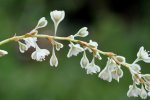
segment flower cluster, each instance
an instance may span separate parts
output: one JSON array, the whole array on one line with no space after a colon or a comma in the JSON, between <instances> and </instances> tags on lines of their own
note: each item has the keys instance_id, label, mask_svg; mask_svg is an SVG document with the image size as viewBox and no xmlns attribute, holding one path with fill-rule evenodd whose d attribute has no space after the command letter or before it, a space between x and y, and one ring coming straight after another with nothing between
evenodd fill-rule
<instances>
[{"instance_id":1,"label":"flower cluster","mask_svg":"<svg viewBox=\"0 0 150 100\"><path fill-rule=\"evenodd\" d=\"M136 64L140 61L144 61L146 63L150 63L150 58L148 52L145 50L144 49L143 45L139 50L137 54L137 59L131 64L129 64L129 69L131 73L133 82L133 85L131 85L130 84L129 89L127 93L127 96L130 97L141 97L142 99L146 99L149 95L150 97L150 74L141 74L141 68L139 64ZM141 87L140 88L137 86L141 85Z\"/></svg>"},{"instance_id":2,"label":"flower cluster","mask_svg":"<svg viewBox=\"0 0 150 100\"><path fill-rule=\"evenodd\" d=\"M143 47L140 48L137 54L137 58L134 62L130 64L126 62L126 58L122 56L120 56L110 52L104 52L98 49L98 43L94 41L90 40L87 42L75 39L79 37L83 38L89 35L89 33L87 30L87 26L82 28L76 33L67 37L59 37L55 34L57 34L57 30L60 23L64 18L65 16L65 12L63 11L59 11L55 10L55 11L50 12L50 16L54 24L54 36L47 35L43 35L38 33L38 29L43 28L47 26L48 22L45 17L42 17L38 22L35 28L28 33L24 35L19 37L16 36L5 40L0 42L0 46L1 45L13 40L16 41L19 45L19 49L21 53L23 53L27 51L30 47L35 48L35 50L31 55L32 60L40 61L40 62L44 60L46 56L50 55L50 50L45 49L41 49L37 44L38 38L47 38L51 44L52 46L52 51L49 63L51 67L52 66L57 67L58 65L58 59L56 55L56 51L60 51L60 49L64 47L63 44L55 40L64 40L69 41L69 50L67 56L69 58L73 56L77 56L79 53L83 53L83 55L80 61L81 68L85 70L87 74L98 74L97 76L101 79L110 82L114 79L118 82L123 77L123 73L122 66L128 68L132 76L133 84L129 86L129 91L128 89L127 96L130 97L141 97L142 99L146 99L150 94L150 74L142 74L141 71L141 67L138 63L139 61L143 61L146 63L150 63L150 59L149 54ZM102 60L102 58L100 54L102 54L108 57L108 59L105 67L101 70L100 65L99 67L96 63L95 65L96 60ZM0 57L4 56L4 55L8 54L8 52L3 50L0 50ZM87 52L92 53L92 58L90 62L87 56Z\"/></svg>"},{"instance_id":3,"label":"flower cluster","mask_svg":"<svg viewBox=\"0 0 150 100\"><path fill-rule=\"evenodd\" d=\"M42 49L38 46L37 41L37 37L27 37L29 38L25 38L23 39L25 43L21 43L23 42L18 41L19 45L19 49L21 53L23 53L29 49L31 47L35 48L35 51L31 54L31 58L34 60L38 61L42 61L46 59L44 58L50 54L50 51L46 49ZM57 28L59 24L64 18L65 14L64 11L58 11L57 10L50 12L50 14L51 18L54 23L55 30L55 34L53 35L56 35L57 29ZM63 44L60 43L56 41L52 40L53 41L49 41L51 42L53 47L52 50L52 55L50 59L50 65L53 66L57 67L58 65L58 60L55 53L55 47L58 52L62 47L63 49ZM34 29L30 32L27 34L36 35L38 34L38 30L39 28L43 28L46 27L48 22L45 17L42 17L38 22L38 23Z\"/></svg>"}]
</instances>

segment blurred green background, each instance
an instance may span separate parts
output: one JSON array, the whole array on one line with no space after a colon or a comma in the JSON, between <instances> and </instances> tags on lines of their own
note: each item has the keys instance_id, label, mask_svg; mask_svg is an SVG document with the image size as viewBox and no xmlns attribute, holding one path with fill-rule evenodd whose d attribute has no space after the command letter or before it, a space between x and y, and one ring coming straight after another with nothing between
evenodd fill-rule
<instances>
[{"instance_id":1,"label":"blurred green background","mask_svg":"<svg viewBox=\"0 0 150 100\"><path fill-rule=\"evenodd\" d=\"M75 34L80 28L86 26L91 34L86 38L82 40L88 41L90 39L97 41L101 50L108 51L112 51L118 54L125 56L128 62L132 63L136 57L136 54L140 46L144 46L148 50L150 50L149 38L150 36L150 0L0 0L0 40L13 36L15 34L20 35L30 31L34 28L38 21L41 17L45 16L49 22L48 26L46 28L40 29L40 34L53 34L54 30L53 23L50 18L49 12L55 10L65 10L66 16L62 23L60 25L58 31L58 36L67 36L71 34ZM59 59L59 66L56 68L51 67L49 64L50 55L45 62L38 62L31 60L30 56L33 51L33 49L28 50L25 54L21 54L18 49L18 43L10 43L0 47L0 49L7 50L10 54L0 59L0 100L111 100L109 99L118 100L134 100L134 98L128 98L126 94L128 90L128 86L132 83L131 77L129 71L123 67L124 72L124 76L118 84L114 79L111 83L98 79L97 75L86 75L85 70L81 69L79 62L82 56L80 53L78 57L73 57L69 59L66 57L68 50L68 42L63 42L66 46L59 52L57 52L57 56ZM41 48L47 48L51 51L51 48L48 43L44 40L39 40L39 44ZM149 65L144 63L140 63L142 67L142 73L150 73ZM101 69L105 67L107 57L106 59L104 56L102 61L95 62L101 67ZM91 55L89 55L89 59L91 60ZM136 98L135 100L140 99L141 98Z\"/></svg>"}]
</instances>

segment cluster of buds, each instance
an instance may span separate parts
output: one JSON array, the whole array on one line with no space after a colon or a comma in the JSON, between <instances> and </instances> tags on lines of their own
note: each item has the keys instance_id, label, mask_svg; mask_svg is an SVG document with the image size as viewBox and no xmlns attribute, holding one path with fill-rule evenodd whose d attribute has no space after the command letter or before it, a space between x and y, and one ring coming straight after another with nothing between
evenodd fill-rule
<instances>
[{"instance_id":1,"label":"cluster of buds","mask_svg":"<svg viewBox=\"0 0 150 100\"><path fill-rule=\"evenodd\" d=\"M132 76L133 84L134 85L130 85L127 94L128 97L141 97L142 99L146 99L150 94L150 74L141 74L141 68L139 64L136 64L140 61L144 61L146 63L150 63L150 58L148 53L142 46L139 50L137 54L137 59L131 64L127 63L125 57L117 55L113 53L109 52L104 52L98 49L98 43L94 41L90 40L89 42L87 42L75 39L79 37L83 38L89 35L89 33L87 30L87 26L82 28L76 33L67 37L59 37L55 34L57 34L57 30L60 23L64 18L65 16L65 12L63 11L59 11L55 10L55 11L50 12L50 16L54 24L54 36L38 34L38 29L46 27L48 22L45 17L42 17L38 22L36 26L33 30L26 34L22 36L16 36L14 37L0 42L0 46L1 45L8 42L13 40L18 42L20 52L23 53L25 52L31 47L35 48L35 51L31 54L31 58L34 60L39 61L44 61L46 56L50 55L50 51L46 49L42 49L38 46L37 42L38 38L47 38L50 42L52 46L52 52L49 63L51 67L52 66L57 67L58 65L58 59L56 55L56 51L60 51L59 50L64 47L63 44L55 40L64 40L69 41L69 50L67 56L69 58L73 56L77 56L79 53L83 53L83 55L80 61L81 68L85 70L87 74L98 74L98 77L103 80L110 82L114 79L118 82L123 76L123 71L120 67L124 66L129 69L130 72ZM95 60L102 60L102 58L100 54L102 54L108 57L108 59L105 67L101 70L100 65L99 67L96 63L95 65ZM0 50L0 57L4 56L4 55L8 54L8 52L3 50ZM92 54L92 58L91 63L89 60L87 56L87 52L91 53ZM140 85L142 87L137 87Z\"/></svg>"}]
</instances>

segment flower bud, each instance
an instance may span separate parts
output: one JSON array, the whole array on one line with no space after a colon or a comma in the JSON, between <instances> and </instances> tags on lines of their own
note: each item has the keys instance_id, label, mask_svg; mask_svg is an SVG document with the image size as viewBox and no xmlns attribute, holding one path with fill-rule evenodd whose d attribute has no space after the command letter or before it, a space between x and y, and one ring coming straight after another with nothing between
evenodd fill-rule
<instances>
[{"instance_id":1,"label":"flower bud","mask_svg":"<svg viewBox=\"0 0 150 100\"><path fill-rule=\"evenodd\" d=\"M150 74L146 74L142 75L142 76L146 82L150 83Z\"/></svg>"},{"instance_id":2,"label":"flower bud","mask_svg":"<svg viewBox=\"0 0 150 100\"><path fill-rule=\"evenodd\" d=\"M148 91L150 91L150 85L145 83L145 89Z\"/></svg>"},{"instance_id":3,"label":"flower bud","mask_svg":"<svg viewBox=\"0 0 150 100\"><path fill-rule=\"evenodd\" d=\"M140 65L136 64L131 64L130 66L132 69L133 70L138 73L139 73L141 69Z\"/></svg>"},{"instance_id":4,"label":"flower bud","mask_svg":"<svg viewBox=\"0 0 150 100\"><path fill-rule=\"evenodd\" d=\"M59 51L62 47L63 49L63 44L55 41L56 50Z\"/></svg>"},{"instance_id":5,"label":"flower bud","mask_svg":"<svg viewBox=\"0 0 150 100\"><path fill-rule=\"evenodd\" d=\"M0 50L0 57L4 56L8 54L8 52L4 50Z\"/></svg>"},{"instance_id":6,"label":"flower bud","mask_svg":"<svg viewBox=\"0 0 150 100\"><path fill-rule=\"evenodd\" d=\"M148 95L145 89L144 88L143 84L141 88L140 96L142 99L146 99Z\"/></svg>"},{"instance_id":7,"label":"flower bud","mask_svg":"<svg viewBox=\"0 0 150 100\"><path fill-rule=\"evenodd\" d=\"M53 50L52 55L50 59L50 65L53 66L57 67L58 65L58 60L55 54L55 51L53 46Z\"/></svg>"},{"instance_id":8,"label":"flower bud","mask_svg":"<svg viewBox=\"0 0 150 100\"><path fill-rule=\"evenodd\" d=\"M80 64L82 68L85 68L89 63L89 61L86 55L86 52L84 50L83 57L81 59Z\"/></svg>"},{"instance_id":9,"label":"flower bud","mask_svg":"<svg viewBox=\"0 0 150 100\"><path fill-rule=\"evenodd\" d=\"M82 37L86 37L89 33L87 30L87 27L84 27L80 29L75 35L76 36Z\"/></svg>"},{"instance_id":10,"label":"flower bud","mask_svg":"<svg viewBox=\"0 0 150 100\"><path fill-rule=\"evenodd\" d=\"M20 42L21 41L18 41L19 47L20 52L23 53L28 50L27 44L26 46L25 44Z\"/></svg>"},{"instance_id":11,"label":"flower bud","mask_svg":"<svg viewBox=\"0 0 150 100\"><path fill-rule=\"evenodd\" d=\"M116 56L116 59L121 63L125 63L126 62L125 57L121 56Z\"/></svg>"},{"instance_id":12,"label":"flower bud","mask_svg":"<svg viewBox=\"0 0 150 100\"><path fill-rule=\"evenodd\" d=\"M38 22L38 23L35 29L37 29L42 28L46 26L48 22L45 18L46 17L42 17Z\"/></svg>"},{"instance_id":13,"label":"flower bud","mask_svg":"<svg viewBox=\"0 0 150 100\"><path fill-rule=\"evenodd\" d=\"M55 10L51 12L50 13L51 19L53 20L55 28L55 33L56 35L57 28L60 22L64 19L65 15L65 12L63 11L59 11Z\"/></svg>"}]
</instances>

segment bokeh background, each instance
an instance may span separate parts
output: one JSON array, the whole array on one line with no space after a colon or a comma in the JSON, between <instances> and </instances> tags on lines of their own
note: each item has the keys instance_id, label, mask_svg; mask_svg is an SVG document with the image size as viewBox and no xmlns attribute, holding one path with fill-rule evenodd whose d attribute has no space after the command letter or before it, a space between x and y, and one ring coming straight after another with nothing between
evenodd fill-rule
<instances>
[{"instance_id":1,"label":"bokeh background","mask_svg":"<svg viewBox=\"0 0 150 100\"><path fill-rule=\"evenodd\" d=\"M53 34L54 30L53 22L50 20L49 12L55 10L65 10L66 16L64 20L60 25L58 31L58 36L67 36L76 33L80 28L86 26L91 34L86 38L82 40L88 41L91 39L97 41L101 50L108 51L112 51L118 54L125 56L128 62L132 63L136 58L136 54L140 46L144 46L148 50L150 50L150 6L150 0L0 0L0 40L13 36L15 34L20 35L30 31L34 28L38 21L41 17L45 16L49 22L48 26L46 28L40 29L40 34ZM81 69L79 62L82 56L80 53L78 57L73 57L69 59L66 57L68 50L68 42L63 42L66 46L59 52L57 52L57 56L59 59L59 66L56 68L50 66L49 63L50 55L45 62L38 62L31 60L30 56L34 49L30 49L25 54L21 54L18 49L18 43L11 43L1 46L0 48L8 51L10 54L0 59L0 100L111 100L109 99L118 100L136 100L141 98L128 98L126 94L128 90L128 86L132 83L131 77L129 71L123 67L124 72L124 76L118 84L114 79L111 83L98 79L97 75L86 75L85 70ZM47 48L51 51L51 47L46 40L39 40L38 44L39 44L41 48ZM142 70L143 73L150 73L150 65L141 62ZM107 58L102 56L104 60L95 62L101 67L101 70L105 66ZM92 58L90 54L88 54L90 61Z\"/></svg>"}]
</instances>

